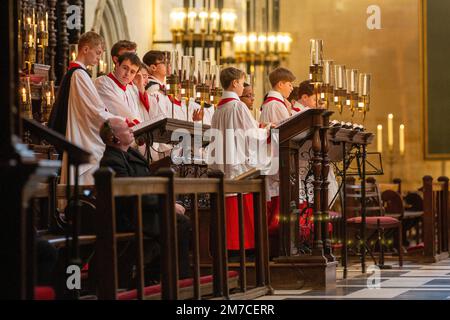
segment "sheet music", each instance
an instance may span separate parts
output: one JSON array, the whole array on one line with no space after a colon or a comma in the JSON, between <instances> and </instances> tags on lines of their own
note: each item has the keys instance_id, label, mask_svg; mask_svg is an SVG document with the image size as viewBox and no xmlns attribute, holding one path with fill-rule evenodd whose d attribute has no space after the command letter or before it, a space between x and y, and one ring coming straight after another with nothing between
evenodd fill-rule
<instances>
[{"instance_id":1,"label":"sheet music","mask_svg":"<svg viewBox=\"0 0 450 320\"><path fill-rule=\"evenodd\" d=\"M305 109L298 113L284 120L277 124L277 127L276 125L275 129L279 129L281 126L294 119L297 117L301 116L302 114L311 109L312 108L305 108Z\"/></svg>"}]
</instances>

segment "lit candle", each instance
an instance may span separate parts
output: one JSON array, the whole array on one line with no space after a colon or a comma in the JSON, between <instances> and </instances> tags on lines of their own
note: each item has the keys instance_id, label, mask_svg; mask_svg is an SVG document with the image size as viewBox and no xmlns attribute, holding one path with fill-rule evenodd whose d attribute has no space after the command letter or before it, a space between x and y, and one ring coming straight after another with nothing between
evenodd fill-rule
<instances>
[{"instance_id":1,"label":"lit candle","mask_svg":"<svg viewBox=\"0 0 450 320\"><path fill-rule=\"evenodd\" d=\"M255 53L256 51L257 36L256 33L250 33L248 39L249 50L251 53Z\"/></svg>"},{"instance_id":2,"label":"lit candle","mask_svg":"<svg viewBox=\"0 0 450 320\"><path fill-rule=\"evenodd\" d=\"M206 32L208 24L208 17L209 15L207 11L205 10L201 10L199 14L200 25L200 29L202 33Z\"/></svg>"},{"instance_id":3,"label":"lit candle","mask_svg":"<svg viewBox=\"0 0 450 320\"><path fill-rule=\"evenodd\" d=\"M74 52L72 52L72 61L75 61L76 59L76 53Z\"/></svg>"},{"instance_id":4,"label":"lit candle","mask_svg":"<svg viewBox=\"0 0 450 320\"><path fill-rule=\"evenodd\" d=\"M402 157L405 153L405 125L401 124L400 126L399 137L399 148L400 154Z\"/></svg>"},{"instance_id":5,"label":"lit candle","mask_svg":"<svg viewBox=\"0 0 450 320\"><path fill-rule=\"evenodd\" d=\"M218 11L212 11L210 14L210 31L213 32L213 33L218 31L219 27L219 25L220 15Z\"/></svg>"},{"instance_id":6,"label":"lit candle","mask_svg":"<svg viewBox=\"0 0 450 320\"><path fill-rule=\"evenodd\" d=\"M258 42L259 52L262 53L266 53L267 49L266 44L267 46L267 36L264 34L260 34L258 37Z\"/></svg>"},{"instance_id":7,"label":"lit candle","mask_svg":"<svg viewBox=\"0 0 450 320\"><path fill-rule=\"evenodd\" d=\"M42 19L41 24L41 32L45 32L46 31L45 27L45 23Z\"/></svg>"},{"instance_id":8,"label":"lit candle","mask_svg":"<svg viewBox=\"0 0 450 320\"><path fill-rule=\"evenodd\" d=\"M188 28L190 32L194 32L195 30L195 21L196 23L197 14L194 10L190 10L188 13L187 17L188 19Z\"/></svg>"},{"instance_id":9,"label":"lit candle","mask_svg":"<svg viewBox=\"0 0 450 320\"><path fill-rule=\"evenodd\" d=\"M27 102L27 95L26 90L24 87L22 90L22 102L25 103Z\"/></svg>"},{"instance_id":10,"label":"lit candle","mask_svg":"<svg viewBox=\"0 0 450 320\"><path fill-rule=\"evenodd\" d=\"M393 114L389 114L388 117L388 143L389 151L393 151L394 140L394 136L393 121L394 117Z\"/></svg>"},{"instance_id":11,"label":"lit candle","mask_svg":"<svg viewBox=\"0 0 450 320\"><path fill-rule=\"evenodd\" d=\"M46 12L45 15L45 31L48 31L48 12Z\"/></svg>"},{"instance_id":12,"label":"lit candle","mask_svg":"<svg viewBox=\"0 0 450 320\"><path fill-rule=\"evenodd\" d=\"M104 73L104 61L102 60L100 60L99 65L99 69L100 73Z\"/></svg>"},{"instance_id":13,"label":"lit candle","mask_svg":"<svg viewBox=\"0 0 450 320\"><path fill-rule=\"evenodd\" d=\"M381 124L377 126L377 152L382 153L383 149L383 139L382 134L383 130L383 126Z\"/></svg>"},{"instance_id":14,"label":"lit candle","mask_svg":"<svg viewBox=\"0 0 450 320\"><path fill-rule=\"evenodd\" d=\"M276 36L273 34L269 34L269 35L267 39L269 47L269 52L271 53L275 53L276 49Z\"/></svg>"},{"instance_id":15,"label":"lit candle","mask_svg":"<svg viewBox=\"0 0 450 320\"><path fill-rule=\"evenodd\" d=\"M51 92L46 92L46 96L47 106L50 106L51 104Z\"/></svg>"},{"instance_id":16,"label":"lit candle","mask_svg":"<svg viewBox=\"0 0 450 320\"><path fill-rule=\"evenodd\" d=\"M30 35L29 38L29 47L32 48L33 46L33 41L34 43L33 36L34 35Z\"/></svg>"}]
</instances>

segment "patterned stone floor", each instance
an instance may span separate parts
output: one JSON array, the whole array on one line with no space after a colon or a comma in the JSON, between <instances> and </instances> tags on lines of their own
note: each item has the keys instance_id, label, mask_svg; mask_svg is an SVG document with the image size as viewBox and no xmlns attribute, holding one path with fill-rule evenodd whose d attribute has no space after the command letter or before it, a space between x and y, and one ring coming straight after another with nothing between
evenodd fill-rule
<instances>
[{"instance_id":1,"label":"patterned stone floor","mask_svg":"<svg viewBox=\"0 0 450 320\"><path fill-rule=\"evenodd\" d=\"M360 266L355 264L349 268L348 279L343 279L343 270L339 266L337 275L338 279L336 289L330 290L277 290L273 296L267 296L258 300L342 300L346 299L355 300L362 300L366 299L375 300L450 300L450 259L433 264L419 264L412 262L406 262L403 267L399 267L394 261L387 262L388 265L392 265L392 269L372 271L369 268L367 274L362 274Z\"/></svg>"}]
</instances>

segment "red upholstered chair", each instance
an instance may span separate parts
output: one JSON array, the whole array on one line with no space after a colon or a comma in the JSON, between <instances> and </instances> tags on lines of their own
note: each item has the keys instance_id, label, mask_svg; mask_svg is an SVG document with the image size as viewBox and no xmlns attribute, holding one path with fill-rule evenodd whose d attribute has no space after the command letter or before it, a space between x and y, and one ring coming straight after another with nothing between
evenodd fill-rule
<instances>
[{"instance_id":1,"label":"red upholstered chair","mask_svg":"<svg viewBox=\"0 0 450 320\"><path fill-rule=\"evenodd\" d=\"M380 258L379 265L383 265L384 261L384 246L380 244L384 243L384 235L386 231L393 230L397 236L397 240L399 259L399 265L403 266L402 233L402 225L400 220L393 217L385 216L385 212L379 190L376 183L373 179L368 179L366 186L366 225L365 229L371 232L372 236L377 235L378 243L380 250ZM361 215L362 209L362 188L361 184L355 184L354 178L349 178L347 181L347 197L346 201L347 223L348 228L356 230L358 234L361 229L362 219ZM373 256L372 252L369 251L369 253Z\"/></svg>"}]
</instances>

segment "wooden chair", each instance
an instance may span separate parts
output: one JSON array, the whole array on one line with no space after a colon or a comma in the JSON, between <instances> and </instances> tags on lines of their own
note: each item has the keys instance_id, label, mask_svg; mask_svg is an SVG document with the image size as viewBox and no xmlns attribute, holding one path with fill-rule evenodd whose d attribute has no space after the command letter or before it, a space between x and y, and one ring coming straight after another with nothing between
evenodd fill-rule
<instances>
[{"instance_id":1,"label":"wooden chair","mask_svg":"<svg viewBox=\"0 0 450 320\"><path fill-rule=\"evenodd\" d=\"M357 231L357 239L364 241L365 237L362 234L366 229L377 235L380 252L379 262L377 263L366 241L363 245L369 252L372 256L376 264L380 266L384 266L384 235L387 230L395 230L398 242L399 265L403 266L402 235L402 224L397 218L385 216L380 193L377 186L371 179L366 183L365 190L365 204L366 216L364 222L362 215L362 204L363 198L362 185L356 184L353 177L347 179L347 204L346 211L348 215L346 221L348 228Z\"/></svg>"}]
</instances>

